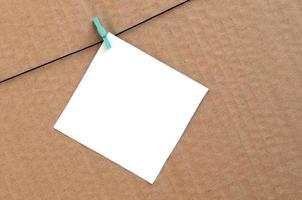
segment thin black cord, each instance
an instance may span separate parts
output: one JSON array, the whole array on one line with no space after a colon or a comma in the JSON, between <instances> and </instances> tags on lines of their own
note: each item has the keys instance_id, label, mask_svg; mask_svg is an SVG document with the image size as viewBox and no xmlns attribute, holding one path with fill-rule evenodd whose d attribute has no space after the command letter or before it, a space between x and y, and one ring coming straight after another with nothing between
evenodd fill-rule
<instances>
[{"instance_id":1,"label":"thin black cord","mask_svg":"<svg viewBox=\"0 0 302 200\"><path fill-rule=\"evenodd\" d=\"M85 47L72 52L64 55L55 59L49 61L45 63L34 67L17 74L5 79L0 81L0 83L2 83L15 78L22 75L32 71L40 68L47 65L55 62L59 60L77 53L85 50L92 47L97 45L101 43L102 41L102 40L100 41ZM191 0L187 0L183 2L169 8L159 13L144 20L128 28L117 33L115 34L118 35L119 35L136 27L159 16L169 11L182 5L190 1Z\"/></svg>"}]
</instances>

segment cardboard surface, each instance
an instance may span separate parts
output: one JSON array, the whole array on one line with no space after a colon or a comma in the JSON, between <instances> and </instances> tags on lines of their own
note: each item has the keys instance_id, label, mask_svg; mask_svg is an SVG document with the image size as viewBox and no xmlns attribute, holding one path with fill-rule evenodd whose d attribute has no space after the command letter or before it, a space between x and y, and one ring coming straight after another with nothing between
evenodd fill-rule
<instances>
[{"instance_id":1,"label":"cardboard surface","mask_svg":"<svg viewBox=\"0 0 302 200\"><path fill-rule=\"evenodd\" d=\"M55 134L53 126L58 116L65 106L97 50L95 47L19 77L0 84L0 199L154 199L158 200L175 199L302 199L302 135L302 107L301 102L302 88L302 21L301 13L302 3L298 1L215 1L193 1L122 35L122 38L194 79L204 83L210 90L177 146L172 153L158 178L152 186L111 162L61 134Z\"/></svg>"},{"instance_id":2,"label":"cardboard surface","mask_svg":"<svg viewBox=\"0 0 302 200\"><path fill-rule=\"evenodd\" d=\"M25 0L19 1L2 1L0 8L0 28L1 32L0 37L0 81L66 54L90 45L101 40L91 21L94 16L98 16L108 32L116 33L119 32L140 22L164 10L184 1L185 0L167 0L163 1L151 0L146 1L132 0L125 1L121 0L110 1L106 0L72 0L50 1Z\"/></svg>"}]
</instances>

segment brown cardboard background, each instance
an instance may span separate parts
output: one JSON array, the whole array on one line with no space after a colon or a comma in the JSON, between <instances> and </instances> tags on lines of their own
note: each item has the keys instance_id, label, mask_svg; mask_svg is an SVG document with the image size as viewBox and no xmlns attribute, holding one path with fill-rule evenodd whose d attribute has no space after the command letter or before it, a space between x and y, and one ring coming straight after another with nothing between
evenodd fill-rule
<instances>
[{"instance_id":1,"label":"brown cardboard background","mask_svg":"<svg viewBox=\"0 0 302 200\"><path fill-rule=\"evenodd\" d=\"M44 63L61 56L72 52L100 41L100 39L91 21L94 16L98 16L105 27L107 31L114 33L121 31L166 9L184 1L185 0L168 0L162 1L150 0L146 1L138 0L130 0L126 1L120 0L109 1L105 0L64 0L56 1L34 0L11 0L9 1L1 0L0 13L0 28L1 32L0 37L0 81Z\"/></svg>"},{"instance_id":2,"label":"brown cardboard background","mask_svg":"<svg viewBox=\"0 0 302 200\"><path fill-rule=\"evenodd\" d=\"M164 62L207 86L210 90L197 111L186 131L153 185L147 183L99 155L55 131L52 127L80 80L98 47L88 50L6 82L0 85L0 178L0 199L162 199L302 199L302 136L302 107L301 103L302 93L301 67L302 61L302 23L301 12L302 4L298 1L285 2L281 1L218 1L193 1L164 15L122 35L121 37Z\"/></svg>"}]
</instances>

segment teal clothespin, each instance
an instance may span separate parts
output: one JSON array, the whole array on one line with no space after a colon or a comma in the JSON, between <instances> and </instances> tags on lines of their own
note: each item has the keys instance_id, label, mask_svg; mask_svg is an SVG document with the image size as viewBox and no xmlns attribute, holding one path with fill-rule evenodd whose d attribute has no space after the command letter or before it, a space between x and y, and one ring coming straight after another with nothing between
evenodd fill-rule
<instances>
[{"instance_id":1,"label":"teal clothespin","mask_svg":"<svg viewBox=\"0 0 302 200\"><path fill-rule=\"evenodd\" d=\"M93 22L96 27L99 34L102 38L105 43L105 44L108 49L112 47L111 46L109 39L107 38L107 34L105 30L101 24L97 16L96 15L93 19Z\"/></svg>"}]
</instances>

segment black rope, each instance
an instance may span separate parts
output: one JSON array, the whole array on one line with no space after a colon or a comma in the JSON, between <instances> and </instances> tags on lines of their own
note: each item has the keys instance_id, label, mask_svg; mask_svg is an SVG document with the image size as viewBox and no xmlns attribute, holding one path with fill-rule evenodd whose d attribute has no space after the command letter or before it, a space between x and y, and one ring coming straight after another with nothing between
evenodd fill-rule
<instances>
[{"instance_id":1,"label":"black rope","mask_svg":"<svg viewBox=\"0 0 302 200\"><path fill-rule=\"evenodd\" d=\"M102 41L102 40L100 41L85 47L72 52L64 55L55 59L49 61L45 63L34 67L17 74L0 81L0 83L2 83L15 78L22 75L32 71L38 69L47 65L55 62L59 60L77 53L85 50L92 47L97 45L101 43ZM138 23L117 33L114 35L119 35L136 27L159 16L167 12L171 11L171 10L180 6L190 1L191 0L187 0L183 2L173 6L165 10Z\"/></svg>"}]
</instances>

